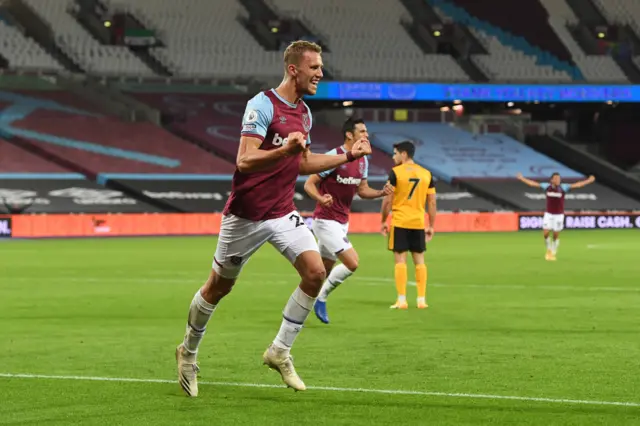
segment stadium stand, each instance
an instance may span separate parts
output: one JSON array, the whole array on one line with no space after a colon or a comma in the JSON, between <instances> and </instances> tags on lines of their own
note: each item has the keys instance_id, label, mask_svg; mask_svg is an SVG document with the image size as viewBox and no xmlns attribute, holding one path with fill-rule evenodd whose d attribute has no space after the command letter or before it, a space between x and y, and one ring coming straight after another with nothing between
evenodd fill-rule
<instances>
[{"instance_id":1,"label":"stadium stand","mask_svg":"<svg viewBox=\"0 0 640 426\"><path fill-rule=\"evenodd\" d=\"M339 0L325 0L321 2L310 0L273 0L274 4L277 8L298 18L310 21L326 38L331 49L326 60L335 70L339 71L338 77L367 80L371 79L465 81L469 80L468 76L449 55L437 54L424 54L399 23L403 18L408 19L409 13L398 0L382 0L377 2L375 7L367 7L358 2L346 2ZM370 46L376 46L373 51Z\"/></svg>"},{"instance_id":2,"label":"stadium stand","mask_svg":"<svg viewBox=\"0 0 640 426\"><path fill-rule=\"evenodd\" d=\"M39 174L31 177L4 179L0 182L0 212L5 211L31 214L36 213L106 213L110 212L127 213L147 213L158 212L172 208L162 204L154 200L150 200L155 204L148 203L136 197L119 190L110 189L88 180L79 175L52 175L48 176Z\"/></svg>"},{"instance_id":3,"label":"stadium stand","mask_svg":"<svg viewBox=\"0 0 640 426\"><path fill-rule=\"evenodd\" d=\"M55 163L46 160L20 147L0 138L0 174L15 173L71 173L69 170Z\"/></svg>"},{"instance_id":4,"label":"stadium stand","mask_svg":"<svg viewBox=\"0 0 640 426\"><path fill-rule=\"evenodd\" d=\"M529 136L526 141L529 146L543 153L556 159L566 165L576 170L595 175L598 177L598 182L602 183L619 192L635 199L640 199L640 180L634 178L634 176L600 158L578 149L560 138L555 136L551 137L547 136ZM631 152L626 153L630 156Z\"/></svg>"},{"instance_id":5,"label":"stadium stand","mask_svg":"<svg viewBox=\"0 0 640 426\"><path fill-rule=\"evenodd\" d=\"M545 211L545 195L543 191L529 187L515 180L491 180L479 179L471 180L461 178L458 182L481 193L490 193L494 194L522 211ZM598 182L584 188L569 192L566 196L565 210L570 211L629 211L640 210L640 202L614 191Z\"/></svg>"},{"instance_id":6,"label":"stadium stand","mask_svg":"<svg viewBox=\"0 0 640 426\"><path fill-rule=\"evenodd\" d=\"M4 21L0 21L0 56L5 58L9 63L9 69L33 70L50 71L60 71L65 69L54 59L37 43L33 39L26 36L17 28Z\"/></svg>"},{"instance_id":7,"label":"stadium stand","mask_svg":"<svg viewBox=\"0 0 640 426\"><path fill-rule=\"evenodd\" d=\"M520 82L548 81L561 82L571 81L572 77L566 71L559 71L548 65L543 65L537 64L538 60L535 56L529 55L503 44L497 37L488 35L487 33L477 29L472 28L471 31L484 46L489 51L488 55L477 54L473 55L473 59L480 69L493 80Z\"/></svg>"},{"instance_id":8,"label":"stadium stand","mask_svg":"<svg viewBox=\"0 0 640 426\"><path fill-rule=\"evenodd\" d=\"M630 25L635 31L636 35L640 36L640 3L632 0L593 0L594 4L610 23L617 24Z\"/></svg>"},{"instance_id":9,"label":"stadium stand","mask_svg":"<svg viewBox=\"0 0 640 426\"><path fill-rule=\"evenodd\" d=\"M39 16L53 28L56 34L56 41L59 46L72 60L86 71L93 74L114 75L155 76L152 70L148 67L125 46L108 46L100 44L90 33L86 31L70 13L75 4L74 0L53 0L44 2L39 0L24 0L35 12Z\"/></svg>"},{"instance_id":10,"label":"stadium stand","mask_svg":"<svg viewBox=\"0 0 640 426\"><path fill-rule=\"evenodd\" d=\"M216 0L214 14L211 8L212 3L208 0L191 0L188 4L167 0L128 0L124 2L112 1L105 2L113 7L133 13L148 27L157 30L166 46L151 49L151 53L164 65L180 76L197 77L209 76L226 77L252 77L256 78L281 77L282 56L280 52L265 51L236 18L241 15L246 15L246 11L237 0Z\"/></svg>"},{"instance_id":11,"label":"stadium stand","mask_svg":"<svg viewBox=\"0 0 640 426\"><path fill-rule=\"evenodd\" d=\"M382 150L391 153L393 143L403 139L413 140L417 146L416 160L430 169L436 176L447 181L459 178L514 178L518 172L533 178L547 178L551 172L556 171L569 178L578 178L583 176L556 161L537 152L523 144L503 134L494 133L477 136L458 128L443 124L429 123L370 123L369 128L372 143Z\"/></svg>"},{"instance_id":12,"label":"stadium stand","mask_svg":"<svg viewBox=\"0 0 640 426\"><path fill-rule=\"evenodd\" d=\"M558 172L567 181L573 181L584 177L584 175L537 151L503 134L493 133L476 136L463 130L446 125L430 123L373 123L369 125L372 143L382 150L391 151L393 143L402 139L411 139L417 144L416 161L430 169L435 175L447 182L451 182L491 200L495 203L519 210L541 210L544 206L544 197L512 178L519 172L536 180L547 181L551 173ZM589 191L575 193L568 197L568 209L581 210L632 210L640 208L640 202L599 184L588 187Z\"/></svg>"},{"instance_id":13,"label":"stadium stand","mask_svg":"<svg viewBox=\"0 0 640 426\"><path fill-rule=\"evenodd\" d=\"M566 82L585 79L591 82L628 82L631 77L640 75L640 57L635 58L630 70L621 66L619 60L606 55L586 54L567 27L580 21L566 0L524 0L517 2L499 0L490 7L473 0L426 0L444 21L452 21L469 27L468 37L475 38L489 54L470 54L471 62L491 80L518 82ZM372 9L357 3L345 3L339 0L314 1L310 0L272 0L268 5L279 15L303 21L330 46L324 61L335 78L358 80L397 80L470 81L470 77L452 56L447 54L426 54L401 23L411 21L411 13L401 0L382 0ZM268 80L280 77L281 52L266 50L240 21L250 15L240 0L217 0L215 13L209 13L211 3L207 0L193 0L186 5L168 0L102 0L108 8L129 13L157 34L165 45L149 49L151 53L173 76L203 78L208 77ZM156 77L155 72L127 47L100 44L73 16L74 0L23 0L54 30L57 45L86 72L99 75ZM6 24L0 24L0 54L6 57L15 69L59 70L62 66L33 41ZM593 0L610 21L632 26L640 36L640 27L637 23L640 13L632 2ZM355 23L352 16L360 17Z\"/></svg>"},{"instance_id":14,"label":"stadium stand","mask_svg":"<svg viewBox=\"0 0 640 426\"><path fill-rule=\"evenodd\" d=\"M576 25L579 21L565 0L538 0L545 8L550 16L548 22L550 26L571 54L572 59L580 69L586 80L590 82L608 82L629 83L629 81L624 73L616 63L612 57L603 55L586 55L582 49L568 30L568 25Z\"/></svg>"},{"instance_id":15,"label":"stadium stand","mask_svg":"<svg viewBox=\"0 0 640 426\"><path fill-rule=\"evenodd\" d=\"M489 55L471 55L474 62L493 79L513 81L570 81L581 76L578 69L568 62L571 57L555 37L543 38L543 42L534 37L538 43L531 44L524 37L540 32L540 28L548 27L545 14L540 12L540 5L535 5L533 0L526 0L515 8L524 8L513 12L514 3L506 1L505 9L478 7L481 3L461 1L456 4L443 0L429 0L441 17L468 26L472 33L489 51ZM551 50L546 51L536 46L549 46ZM522 12L530 8L531 15ZM464 4L468 9L461 8L459 4ZM558 57L549 52L558 53Z\"/></svg>"},{"instance_id":16,"label":"stadium stand","mask_svg":"<svg viewBox=\"0 0 640 426\"><path fill-rule=\"evenodd\" d=\"M209 154L200 148L171 134L162 128L146 122L128 123L109 116L69 109L53 108L47 97L52 95L57 101L64 97L74 98L69 94L62 92L45 92L20 97L19 108L14 110L10 120L5 119L1 126L4 132L26 140L35 146L59 158L63 158L95 173L232 173L235 168L233 164Z\"/></svg>"},{"instance_id":17,"label":"stadium stand","mask_svg":"<svg viewBox=\"0 0 640 426\"><path fill-rule=\"evenodd\" d=\"M198 142L213 152L230 161L235 161L240 123L248 98L243 96L212 94L191 94L185 95L165 93L133 93L136 98L162 111L171 117L172 122L169 126L184 137ZM319 124L315 124L311 132L312 148L313 152L325 152L334 148L342 142L342 136L338 130ZM393 163L388 154L375 149L371 157L369 174L373 176L385 176Z\"/></svg>"},{"instance_id":18,"label":"stadium stand","mask_svg":"<svg viewBox=\"0 0 640 426\"><path fill-rule=\"evenodd\" d=\"M640 37L640 5L637 1L619 0L592 0L600 12L604 15L608 22L621 25L627 25L631 27L637 37ZM640 55L633 56L633 61L638 68L640 68Z\"/></svg>"}]
</instances>

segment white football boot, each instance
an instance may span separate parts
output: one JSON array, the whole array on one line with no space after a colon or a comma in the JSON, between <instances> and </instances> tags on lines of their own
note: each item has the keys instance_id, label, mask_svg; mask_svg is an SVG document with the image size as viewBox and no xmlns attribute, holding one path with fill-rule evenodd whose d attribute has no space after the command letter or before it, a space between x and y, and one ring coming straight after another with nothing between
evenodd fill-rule
<instances>
[{"instance_id":1,"label":"white football boot","mask_svg":"<svg viewBox=\"0 0 640 426\"><path fill-rule=\"evenodd\" d=\"M200 370L196 361L196 354L192 354L185 350L183 343L177 346L175 355L177 363L178 375L179 384L188 397L196 397L198 393L197 375Z\"/></svg>"},{"instance_id":2,"label":"white football boot","mask_svg":"<svg viewBox=\"0 0 640 426\"><path fill-rule=\"evenodd\" d=\"M274 370L280 373L285 384L297 391L302 391L306 390L306 386L296 372L293 363L293 357L286 351L271 344L263 354L263 360L265 365Z\"/></svg>"}]
</instances>

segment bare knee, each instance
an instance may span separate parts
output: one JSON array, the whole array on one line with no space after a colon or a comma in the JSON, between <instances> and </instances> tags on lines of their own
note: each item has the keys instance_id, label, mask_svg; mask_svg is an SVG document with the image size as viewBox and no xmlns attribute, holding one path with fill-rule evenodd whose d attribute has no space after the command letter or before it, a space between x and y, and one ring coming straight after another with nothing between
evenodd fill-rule
<instances>
[{"instance_id":1,"label":"bare knee","mask_svg":"<svg viewBox=\"0 0 640 426\"><path fill-rule=\"evenodd\" d=\"M321 262L316 265L310 266L305 270L300 273L301 277L301 282L300 287L302 291L306 294L311 297L317 297L321 289L326 277L326 272Z\"/></svg>"},{"instance_id":2,"label":"bare knee","mask_svg":"<svg viewBox=\"0 0 640 426\"><path fill-rule=\"evenodd\" d=\"M326 270L322 264L315 265L310 265L302 274L302 281L315 286L321 287L323 283L326 278Z\"/></svg>"},{"instance_id":3,"label":"bare knee","mask_svg":"<svg viewBox=\"0 0 640 426\"><path fill-rule=\"evenodd\" d=\"M231 291L236 280L235 278L226 278L219 275L213 270L201 290L201 293L204 299L208 302L215 305Z\"/></svg>"}]
</instances>

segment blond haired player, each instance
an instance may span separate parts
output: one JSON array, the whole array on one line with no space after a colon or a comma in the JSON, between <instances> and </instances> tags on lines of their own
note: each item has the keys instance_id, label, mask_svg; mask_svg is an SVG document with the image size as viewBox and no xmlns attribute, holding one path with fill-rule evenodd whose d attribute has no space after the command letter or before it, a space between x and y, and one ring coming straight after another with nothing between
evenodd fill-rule
<instances>
[{"instance_id":1,"label":"blond haired player","mask_svg":"<svg viewBox=\"0 0 640 426\"><path fill-rule=\"evenodd\" d=\"M414 264L417 289L417 308L423 309L428 307L426 300L427 276L427 268L424 261L424 252L426 248L426 241L433 237L436 214L436 192L434 183L430 172L413 161L415 150L414 144L409 141L403 141L394 145L393 159L396 165L389 174L389 184L394 187L394 193L389 195L384 199L381 210L382 230L383 235L388 235L388 249L394 252L395 262L395 279L397 294L397 302L390 307L394 309L409 309L406 298L407 276L407 252L411 252ZM429 226L425 229L425 207L428 203ZM387 225L388 214L392 212L391 228Z\"/></svg>"},{"instance_id":2,"label":"blond haired player","mask_svg":"<svg viewBox=\"0 0 640 426\"><path fill-rule=\"evenodd\" d=\"M351 150L338 155L323 155L309 152L309 135L313 122L310 110L301 97L314 94L323 75L321 49L317 44L304 41L295 41L284 52L284 79L277 88L261 92L248 101L243 121L231 192L223 212L219 236L209 276L204 285L196 292L189 308L186 332L176 351L179 383L186 394L193 397L198 395L197 376L197 352L209 321L220 302L232 289L243 267L251 256L268 242L290 261L300 275L301 281L285 305L279 331L262 356L264 364L279 372L285 384L299 391L307 389L294 367L290 350L310 312L325 279L326 274L315 238L296 209L293 200L296 182L299 176L319 173L356 160L372 152L367 141L356 141Z\"/></svg>"}]
</instances>

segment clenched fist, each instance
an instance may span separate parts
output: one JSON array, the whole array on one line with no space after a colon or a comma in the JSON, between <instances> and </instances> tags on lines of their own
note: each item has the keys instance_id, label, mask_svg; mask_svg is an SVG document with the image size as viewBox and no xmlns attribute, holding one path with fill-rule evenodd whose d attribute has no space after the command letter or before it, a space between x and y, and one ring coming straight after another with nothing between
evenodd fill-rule
<instances>
[{"instance_id":1,"label":"clenched fist","mask_svg":"<svg viewBox=\"0 0 640 426\"><path fill-rule=\"evenodd\" d=\"M371 154L372 150L370 144L368 140L363 138L356 141L353 146L351 150L352 155L356 158L359 158Z\"/></svg>"},{"instance_id":2,"label":"clenched fist","mask_svg":"<svg viewBox=\"0 0 640 426\"><path fill-rule=\"evenodd\" d=\"M306 137L303 133L299 132L291 132L287 137L287 143L283 147L285 151L291 154L297 154L306 150Z\"/></svg>"},{"instance_id":3,"label":"clenched fist","mask_svg":"<svg viewBox=\"0 0 640 426\"><path fill-rule=\"evenodd\" d=\"M320 198L319 203L324 207L330 207L333 203L333 199L331 195L329 194L325 194Z\"/></svg>"}]
</instances>

